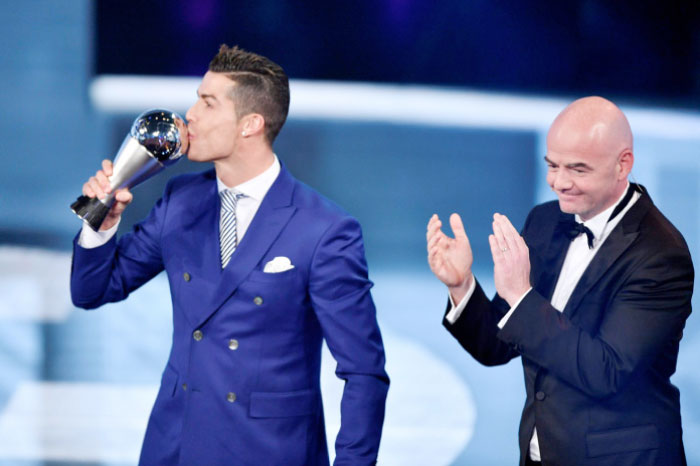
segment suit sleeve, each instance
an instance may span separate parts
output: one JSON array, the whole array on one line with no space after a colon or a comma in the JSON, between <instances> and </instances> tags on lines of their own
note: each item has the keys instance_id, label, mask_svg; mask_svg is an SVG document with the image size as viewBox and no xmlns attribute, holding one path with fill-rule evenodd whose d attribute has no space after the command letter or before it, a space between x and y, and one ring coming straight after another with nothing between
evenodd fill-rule
<instances>
[{"instance_id":1,"label":"suit sleeve","mask_svg":"<svg viewBox=\"0 0 700 466\"><path fill-rule=\"evenodd\" d=\"M351 218L346 217L332 224L323 235L314 253L311 270L309 287L311 300L329 348L337 362L336 375L345 381L341 405L341 426L336 441L336 465L354 465L375 464L382 430L389 379L384 369L385 358L382 340L370 291L372 284L368 279L362 236L358 222Z\"/></svg>"},{"instance_id":2,"label":"suit sleeve","mask_svg":"<svg viewBox=\"0 0 700 466\"><path fill-rule=\"evenodd\" d=\"M693 267L686 249L678 248L662 248L652 255L638 255L640 264L630 264L631 271L622 280L617 292L605 302L588 301L588 305L606 306L600 326L595 334L589 333L571 321L567 315L559 312L541 295L533 290L524 300L498 335L505 342L519 347L522 354L566 382L592 397L603 398L616 394L630 382L635 374L648 369L663 352L665 348L673 347L680 340L685 321L689 314L693 283ZM585 313L585 308L579 308L576 312ZM669 377L675 368L669 368Z\"/></svg>"},{"instance_id":3,"label":"suit sleeve","mask_svg":"<svg viewBox=\"0 0 700 466\"><path fill-rule=\"evenodd\" d=\"M155 276L164 269L161 251L160 237L167 204L169 188L166 188L166 193L157 203L145 220L134 226L133 230L118 240L114 236L105 244L96 248L86 249L78 245L78 236L74 239L70 286L73 304L78 307L92 309L109 302L122 301L134 290Z\"/></svg>"},{"instance_id":4,"label":"suit sleeve","mask_svg":"<svg viewBox=\"0 0 700 466\"><path fill-rule=\"evenodd\" d=\"M488 299L478 281L474 292L461 315L453 325L447 319L443 319L443 325L472 356L483 365L492 366L505 364L519 355L513 346L506 343L497 337L498 331L498 323L508 310L508 304L496 294L492 301ZM448 299L448 312L451 307Z\"/></svg>"}]
</instances>

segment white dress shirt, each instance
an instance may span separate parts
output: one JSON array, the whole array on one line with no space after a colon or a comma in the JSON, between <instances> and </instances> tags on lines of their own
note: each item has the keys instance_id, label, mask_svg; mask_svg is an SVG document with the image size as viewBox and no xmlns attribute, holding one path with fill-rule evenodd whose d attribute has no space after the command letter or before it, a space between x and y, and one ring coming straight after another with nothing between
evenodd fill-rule
<instances>
[{"instance_id":1,"label":"white dress shirt","mask_svg":"<svg viewBox=\"0 0 700 466\"><path fill-rule=\"evenodd\" d=\"M275 154L272 165L259 175L234 187L228 187L217 177L217 189L219 193L226 189L232 189L246 195L238 200L236 208L237 230L239 244L252 221L266 194L280 173L281 167L278 159ZM88 249L98 247L108 242L117 231L118 223L108 230L96 232L84 223L78 242L81 247Z\"/></svg>"},{"instance_id":2,"label":"white dress shirt","mask_svg":"<svg viewBox=\"0 0 700 466\"><path fill-rule=\"evenodd\" d=\"M572 241L568 249L551 301L552 306L560 312L564 309L579 280L594 257L611 232L641 195L639 192L635 192L629 202L617 216L608 222L608 219L617 205L621 202L629 188L629 183L627 188L614 205L585 222L581 222L581 218L577 214L574 219L590 229L594 236L593 248L588 248L588 241L585 234L581 234ZM474 282L467 294L456 307L452 301L452 307L446 316L447 321L452 324L458 320L475 288ZM530 456L533 461L541 461L536 427L530 442ZM503 328L524 297L531 291L531 287L497 324L499 329Z\"/></svg>"}]
</instances>

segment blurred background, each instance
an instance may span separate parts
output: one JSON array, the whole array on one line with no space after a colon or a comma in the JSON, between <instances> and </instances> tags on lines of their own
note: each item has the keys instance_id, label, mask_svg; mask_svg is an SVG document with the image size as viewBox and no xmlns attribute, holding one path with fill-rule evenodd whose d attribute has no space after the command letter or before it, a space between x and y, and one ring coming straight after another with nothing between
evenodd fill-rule
<instances>
[{"instance_id":1,"label":"blurred background","mask_svg":"<svg viewBox=\"0 0 700 466\"><path fill-rule=\"evenodd\" d=\"M167 280L160 275L124 302L87 313L72 307L68 291L71 241L81 224L68 207L103 158L112 158L136 115L156 105L184 113L194 100L198 82L222 42L266 55L283 66L291 77L292 101L289 119L274 147L292 173L341 205L361 221L392 383L379 461L385 465L508 465L517 463L517 428L524 397L520 361L488 370L474 362L440 325L447 293L430 273L425 260L424 229L430 214L461 213L475 251L476 273L488 292L494 292L487 237L493 212L505 213L519 227L533 204L553 198L544 182L544 136L553 118L571 99L594 94L612 99L627 113L635 135L635 180L647 187L653 200L685 236L694 257L700 256L700 9L699 1L485 1L360 0L352 2L200 1L32 0L0 3L0 104L0 428L0 465L134 465L171 340L170 304ZM695 369L700 351L700 319L692 314L687 323L674 382L680 388L685 442L689 465L700 465L700 376ZM184 161L133 191L136 197L119 229L125 230L148 213L171 175L209 167ZM323 383L330 442L337 431L340 384L333 376L334 361L325 353Z\"/></svg>"}]
</instances>

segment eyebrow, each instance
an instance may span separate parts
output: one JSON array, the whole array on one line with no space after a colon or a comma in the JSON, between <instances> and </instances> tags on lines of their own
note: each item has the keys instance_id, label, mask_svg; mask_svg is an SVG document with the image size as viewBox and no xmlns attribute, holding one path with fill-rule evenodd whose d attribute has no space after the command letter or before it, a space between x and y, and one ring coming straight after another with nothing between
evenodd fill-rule
<instances>
[{"instance_id":1,"label":"eyebrow","mask_svg":"<svg viewBox=\"0 0 700 466\"><path fill-rule=\"evenodd\" d=\"M200 93L198 89L197 94L197 96L200 98L205 99L210 98L208 99L212 99L216 101L218 99L212 94Z\"/></svg>"},{"instance_id":2,"label":"eyebrow","mask_svg":"<svg viewBox=\"0 0 700 466\"><path fill-rule=\"evenodd\" d=\"M579 169L584 168L588 170L592 170L592 167L591 167L587 164L583 162L576 162L578 163L566 164L565 166L566 168L575 169ZM546 156L544 156L544 159L548 164L556 166L561 165L554 162Z\"/></svg>"}]
</instances>

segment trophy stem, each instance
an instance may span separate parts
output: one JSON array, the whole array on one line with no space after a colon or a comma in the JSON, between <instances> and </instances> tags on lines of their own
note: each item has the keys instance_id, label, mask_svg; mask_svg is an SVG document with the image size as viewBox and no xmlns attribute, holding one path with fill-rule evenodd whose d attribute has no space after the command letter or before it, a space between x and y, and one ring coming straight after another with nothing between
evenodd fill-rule
<instances>
[{"instance_id":1,"label":"trophy stem","mask_svg":"<svg viewBox=\"0 0 700 466\"><path fill-rule=\"evenodd\" d=\"M80 218L84 220L94 231L98 231L109 211L111 207L96 198L92 198L82 195L70 206L73 212ZM111 204L109 197L104 200Z\"/></svg>"}]
</instances>

